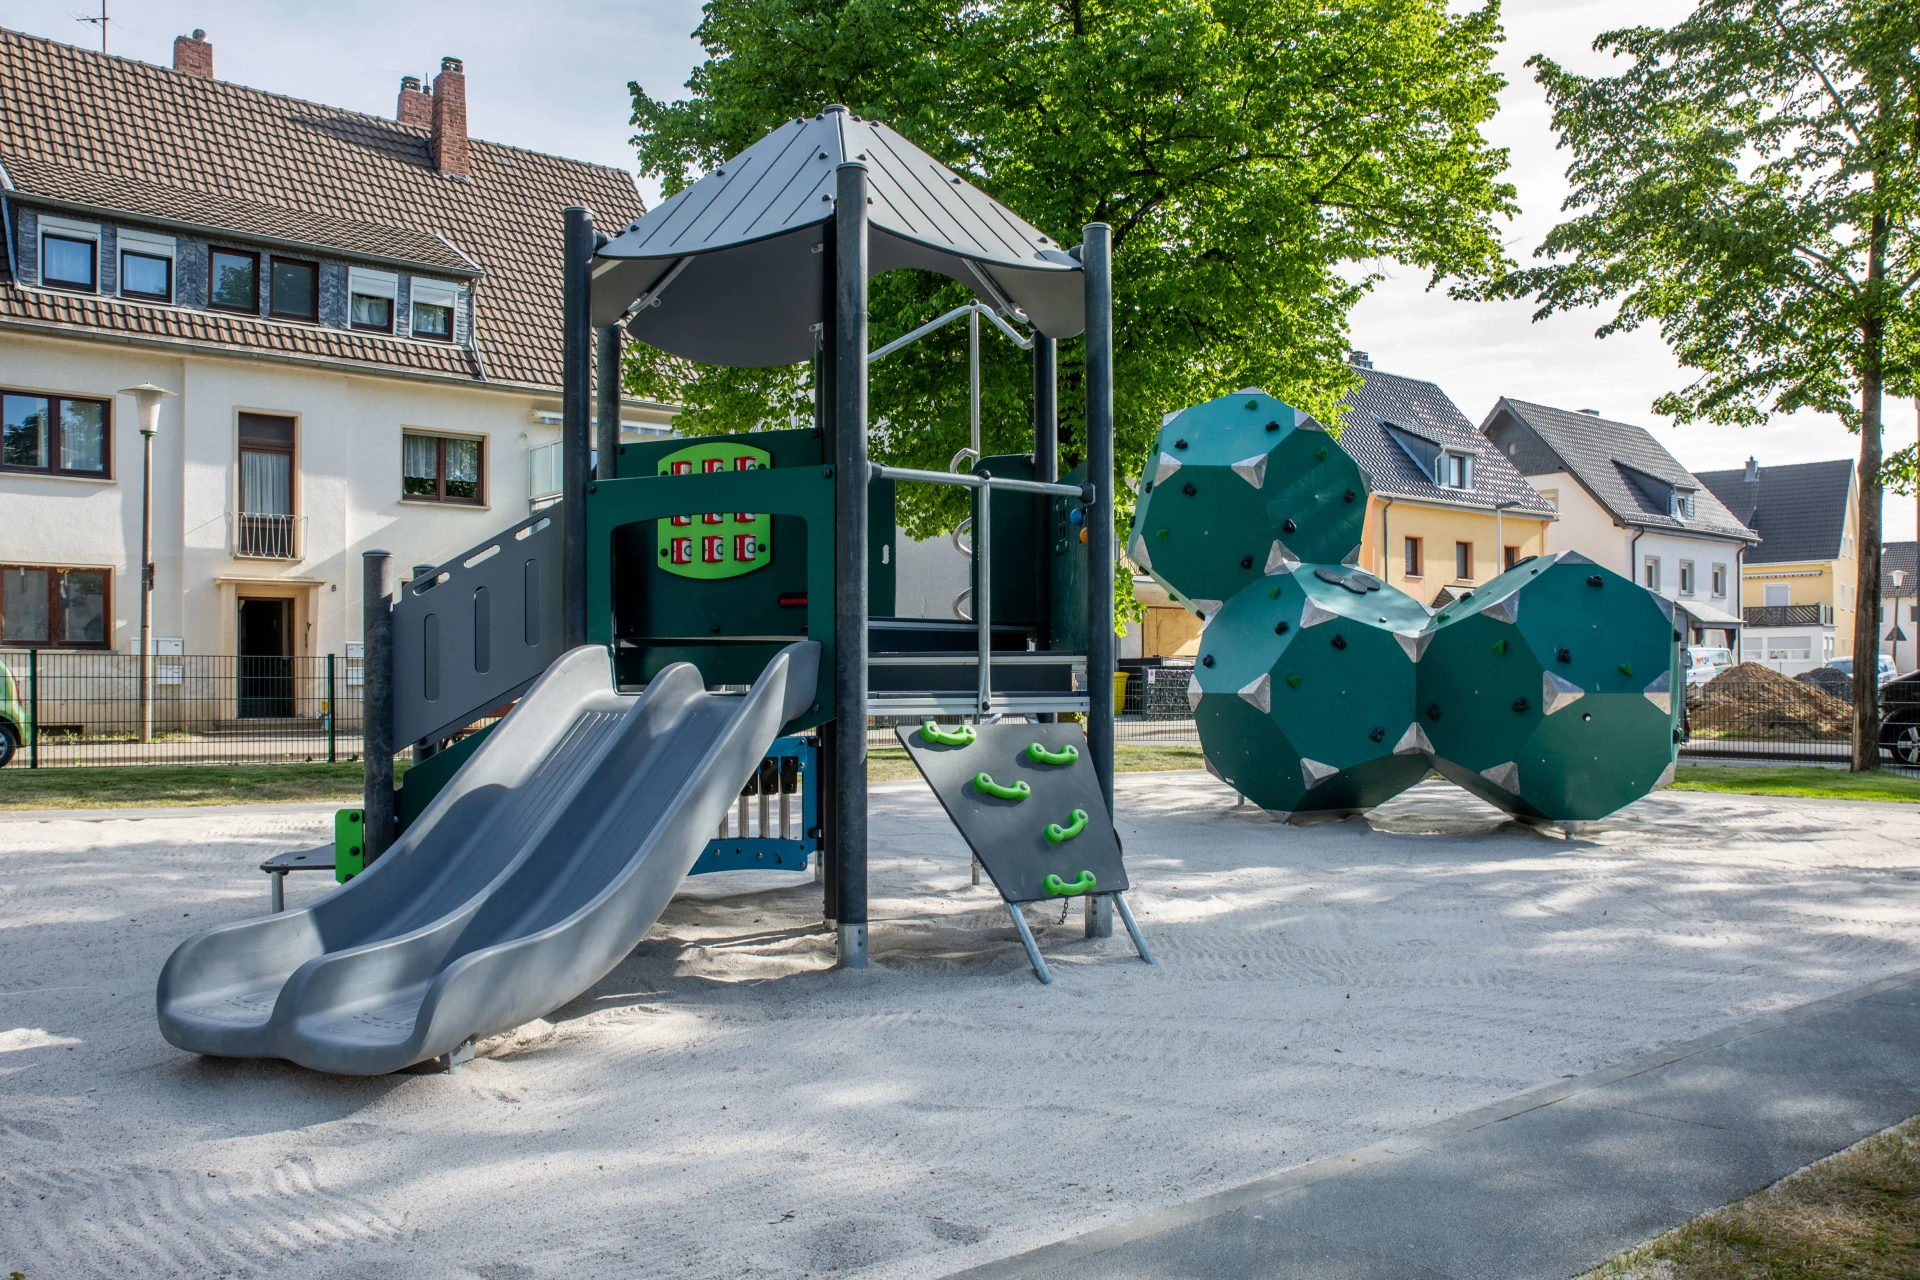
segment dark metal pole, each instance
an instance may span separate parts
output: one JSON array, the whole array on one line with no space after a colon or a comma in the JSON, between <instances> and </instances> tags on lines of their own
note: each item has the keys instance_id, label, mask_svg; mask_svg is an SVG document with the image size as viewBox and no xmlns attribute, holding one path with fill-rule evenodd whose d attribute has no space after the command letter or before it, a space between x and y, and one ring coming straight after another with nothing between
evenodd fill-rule
<instances>
[{"instance_id":1,"label":"dark metal pole","mask_svg":"<svg viewBox=\"0 0 1920 1280\"><path fill-rule=\"evenodd\" d=\"M1087 655L1089 749L1110 813L1113 805L1114 734L1113 680L1115 660L1113 599L1115 563L1113 543L1114 423L1111 252L1111 228L1096 222L1085 227L1082 251L1086 315L1085 348L1087 479L1094 488L1094 503L1087 513L1088 546Z\"/></svg>"},{"instance_id":2,"label":"dark metal pole","mask_svg":"<svg viewBox=\"0 0 1920 1280\"><path fill-rule=\"evenodd\" d=\"M391 844L395 818L393 762L394 703L392 614L386 586L389 552L376 549L363 552L363 645L362 718L365 836L365 860L369 865Z\"/></svg>"},{"instance_id":3,"label":"dark metal pole","mask_svg":"<svg viewBox=\"0 0 1920 1280\"><path fill-rule=\"evenodd\" d=\"M820 844L818 870L823 893L823 917L829 925L836 922L839 908L838 881L839 814L836 764L839 721L831 719L819 726L814 789ZM822 464L829 465L834 457L834 352L836 275L834 261L834 236L826 235L823 247L823 322L815 331L815 419L820 439ZM823 529L814 536L828 536Z\"/></svg>"},{"instance_id":4,"label":"dark metal pole","mask_svg":"<svg viewBox=\"0 0 1920 1280\"><path fill-rule=\"evenodd\" d=\"M836 934L838 967L860 969L868 964L867 831L868 477L867 470L868 230L866 165L853 160L838 165L835 222L835 305L834 309L835 431L833 458L835 493L835 716L839 726L835 746L837 821Z\"/></svg>"},{"instance_id":5,"label":"dark metal pole","mask_svg":"<svg viewBox=\"0 0 1920 1280\"><path fill-rule=\"evenodd\" d=\"M624 332L619 324L601 327L597 335L597 364L595 398L596 445L598 460L594 476L595 480L616 478L618 472L617 459L620 443L622 345Z\"/></svg>"},{"instance_id":6,"label":"dark metal pole","mask_svg":"<svg viewBox=\"0 0 1920 1280\"><path fill-rule=\"evenodd\" d=\"M337 695L336 666L336 655L329 652L327 656L326 679L327 719L327 759L330 764L337 762L337 737L339 714Z\"/></svg>"},{"instance_id":7,"label":"dark metal pole","mask_svg":"<svg viewBox=\"0 0 1920 1280\"><path fill-rule=\"evenodd\" d=\"M28 697L30 726L29 735L29 769L39 768L38 752L40 724L38 666L38 649L28 649Z\"/></svg>"},{"instance_id":8,"label":"dark metal pole","mask_svg":"<svg viewBox=\"0 0 1920 1280\"><path fill-rule=\"evenodd\" d=\"M586 526L585 493L589 472L591 388L593 336L590 307L590 265L594 247L592 215L585 207L574 205L563 210L564 228L563 273L563 450L562 461L564 570L563 585L564 646L570 649L586 642Z\"/></svg>"},{"instance_id":9,"label":"dark metal pole","mask_svg":"<svg viewBox=\"0 0 1920 1280\"><path fill-rule=\"evenodd\" d=\"M1057 343L1034 327L1032 353L1034 457L1034 479L1044 482L1058 482ZM1043 534L1036 547L1035 580L1041 588L1040 607L1037 612L1040 648L1051 649L1054 644L1051 564L1053 557L1051 514L1064 499L1036 496L1034 500L1041 505ZM1042 713L1035 717L1039 723L1055 723L1056 713Z\"/></svg>"}]
</instances>

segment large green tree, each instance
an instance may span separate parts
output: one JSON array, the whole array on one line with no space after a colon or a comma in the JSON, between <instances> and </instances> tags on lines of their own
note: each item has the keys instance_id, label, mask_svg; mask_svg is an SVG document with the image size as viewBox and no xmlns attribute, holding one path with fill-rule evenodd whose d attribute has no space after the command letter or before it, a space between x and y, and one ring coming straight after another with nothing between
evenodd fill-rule
<instances>
[{"instance_id":1,"label":"large green tree","mask_svg":"<svg viewBox=\"0 0 1920 1280\"><path fill-rule=\"evenodd\" d=\"M1803 408L1833 414L1861 436L1854 629L1854 769L1877 767L1878 698L1875 677L1881 551L1882 395L1911 395L1920 251L1914 227L1920 189L1920 8L1912 0L1704 0L1688 19L1669 30L1637 28L1604 33L1594 44L1631 64L1618 76L1584 78L1541 56L1530 60L1552 105L1561 145L1571 152L1569 218L1550 231L1538 252L1541 263L1463 293L1538 299L1537 319L1557 311L1608 305L1617 308L1599 336L1652 322L1695 380L1658 398L1653 408L1684 423L1756 424Z\"/></svg>"},{"instance_id":2,"label":"large green tree","mask_svg":"<svg viewBox=\"0 0 1920 1280\"><path fill-rule=\"evenodd\" d=\"M1248 385L1259 385L1331 422L1349 385L1345 316L1390 260L1449 276L1486 271L1502 260L1492 218L1512 209L1503 153L1480 136L1503 81L1488 67L1500 35L1495 6L1454 15L1441 0L741 0L709 0L697 35L707 51L681 102L659 102L632 86L640 162L669 195L785 120L837 102L890 124L1051 235L1071 244L1091 220L1114 226L1118 464L1134 473L1164 412ZM873 366L874 454L895 463L942 468L968 436L964 327L957 326ZM695 368L639 350L627 368L631 388L684 404L683 429L724 432L787 419L807 402L806 371ZM1031 446L1025 357L991 335L984 343L984 435L987 452L1026 452ZM871 303L875 346L968 299L956 283L900 271L876 281ZM902 486L902 520L920 537L951 526L965 498L946 488ZM1077 343L1061 349L1064 464L1080 456Z\"/></svg>"}]
</instances>

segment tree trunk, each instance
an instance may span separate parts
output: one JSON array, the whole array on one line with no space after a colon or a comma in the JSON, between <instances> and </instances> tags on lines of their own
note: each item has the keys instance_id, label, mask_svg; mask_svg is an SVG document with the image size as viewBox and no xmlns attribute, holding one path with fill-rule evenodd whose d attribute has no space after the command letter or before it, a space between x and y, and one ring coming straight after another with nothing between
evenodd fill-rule
<instances>
[{"instance_id":1,"label":"tree trunk","mask_svg":"<svg viewBox=\"0 0 1920 1280\"><path fill-rule=\"evenodd\" d=\"M1858 468L1858 524L1856 540L1857 565L1853 638L1853 723L1851 769L1856 772L1877 770L1879 760L1879 614L1882 549L1882 484L1879 472L1882 454L1881 423L1883 327L1879 317L1871 317L1862 324L1866 358L1863 371L1861 441Z\"/></svg>"}]
</instances>

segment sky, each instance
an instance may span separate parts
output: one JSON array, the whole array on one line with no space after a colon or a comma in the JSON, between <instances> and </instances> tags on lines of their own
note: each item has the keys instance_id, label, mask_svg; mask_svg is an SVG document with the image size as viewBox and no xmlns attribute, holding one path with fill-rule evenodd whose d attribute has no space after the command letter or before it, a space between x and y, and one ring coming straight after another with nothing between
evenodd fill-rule
<instances>
[{"instance_id":1,"label":"sky","mask_svg":"<svg viewBox=\"0 0 1920 1280\"><path fill-rule=\"evenodd\" d=\"M475 136L634 170L629 81L658 98L676 98L703 52L691 35L700 18L699 0L551 0L535 6L522 0L329 0L108 0L108 52L168 65L173 37L199 27L208 32L218 78L390 117L402 75L432 76L444 54L463 58L468 82L469 128ZM1352 343L1387 371L1434 380L1477 423L1502 394L1570 409L1593 408L1608 417L1645 426L1684 464L1696 471L1740 466L1750 454L1764 465L1855 456L1858 444L1835 419L1806 413L1759 428L1673 427L1650 411L1655 397L1688 381L1654 331L1595 339L1604 315L1576 313L1533 324L1526 303L1461 303L1428 289L1424 274L1388 266L1389 275L1351 316ZM1609 60L1589 47L1600 31L1633 24L1670 25L1692 8L1685 0L1507 0L1502 15L1508 38L1496 64L1509 82L1488 133L1510 156L1522 213L1501 231L1513 258L1524 261L1557 217L1567 189L1544 97L1523 63L1536 52L1587 73L1606 73ZM99 12L99 0L0 0L0 26L98 48L99 28L75 17ZM1888 450L1915 439L1915 407L1891 400L1886 406ZM1885 511L1889 539L1914 537L1915 503L1894 498ZM641 191L651 203L658 187L642 180Z\"/></svg>"}]
</instances>

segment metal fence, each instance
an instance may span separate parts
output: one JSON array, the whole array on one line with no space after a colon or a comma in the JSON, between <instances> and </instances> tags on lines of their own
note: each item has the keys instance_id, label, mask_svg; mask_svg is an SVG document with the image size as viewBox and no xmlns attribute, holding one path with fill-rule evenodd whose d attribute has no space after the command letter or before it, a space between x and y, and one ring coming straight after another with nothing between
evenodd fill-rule
<instances>
[{"instance_id":1,"label":"metal fence","mask_svg":"<svg viewBox=\"0 0 1920 1280\"><path fill-rule=\"evenodd\" d=\"M142 658L111 652L56 652L0 650L0 664L10 673L16 712L8 713L5 687L0 685L0 715L29 722L13 766L33 768L147 764L210 764L350 761L359 759L362 685L359 660L333 655L306 658L191 655L156 655L148 698L143 697Z\"/></svg>"},{"instance_id":2,"label":"metal fence","mask_svg":"<svg viewBox=\"0 0 1920 1280\"><path fill-rule=\"evenodd\" d=\"M1706 683L1687 686L1687 738L1680 751L1683 756L1822 762L1844 762L1850 755L1852 710L1849 703L1810 681L1789 678L1754 664L1743 664Z\"/></svg>"}]
</instances>

